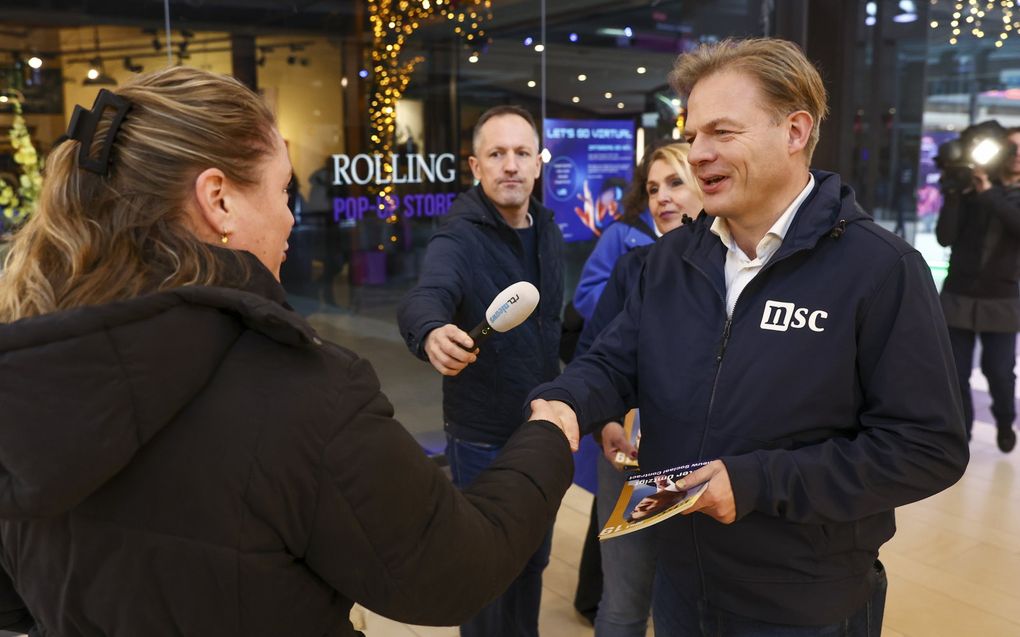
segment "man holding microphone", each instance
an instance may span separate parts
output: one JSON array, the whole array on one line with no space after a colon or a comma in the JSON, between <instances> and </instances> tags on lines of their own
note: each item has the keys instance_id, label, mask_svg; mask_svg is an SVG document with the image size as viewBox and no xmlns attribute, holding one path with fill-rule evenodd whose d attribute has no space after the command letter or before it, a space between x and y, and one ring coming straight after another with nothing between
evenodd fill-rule
<instances>
[{"instance_id":1,"label":"man holding microphone","mask_svg":"<svg viewBox=\"0 0 1020 637\"><path fill-rule=\"evenodd\" d=\"M398 325L411 353L429 362L443 375L443 413L447 444L446 453L455 485L466 486L496 458L506 440L522 422L520 409L532 387L555 378L559 372L558 355L563 297L563 238L551 212L531 196L542 166L538 131L530 114L517 106L497 106L483 113L476 124L469 163L478 185L457 197L444 224L430 239L418 285L406 294L398 310ZM460 629L463 637L537 636L543 571L550 557L551 527L542 545L509 590ZM466 331L486 320L486 309L503 289L519 281L529 281L540 291L539 307L523 324L504 334L497 334L479 348Z\"/></svg>"}]
</instances>

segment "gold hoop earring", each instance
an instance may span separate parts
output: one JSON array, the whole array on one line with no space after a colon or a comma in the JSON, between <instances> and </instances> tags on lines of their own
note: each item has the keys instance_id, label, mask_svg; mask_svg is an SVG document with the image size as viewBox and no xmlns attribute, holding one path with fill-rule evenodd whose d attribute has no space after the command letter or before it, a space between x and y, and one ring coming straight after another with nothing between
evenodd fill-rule
<instances>
[{"instance_id":1,"label":"gold hoop earring","mask_svg":"<svg viewBox=\"0 0 1020 637\"><path fill-rule=\"evenodd\" d=\"M228 235L224 232L221 236L221 243L225 245L226 244L228 243L229 239Z\"/></svg>"}]
</instances>

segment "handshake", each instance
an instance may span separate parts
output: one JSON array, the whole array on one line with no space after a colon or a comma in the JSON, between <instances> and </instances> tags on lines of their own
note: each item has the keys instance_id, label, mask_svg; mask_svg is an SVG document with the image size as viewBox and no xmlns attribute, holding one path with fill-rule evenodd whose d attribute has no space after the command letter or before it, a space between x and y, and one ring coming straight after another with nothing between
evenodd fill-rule
<instances>
[{"instance_id":1,"label":"handshake","mask_svg":"<svg viewBox=\"0 0 1020 637\"><path fill-rule=\"evenodd\" d=\"M559 428L566 436L572 452L577 452L580 438L576 414L570 406L560 401L548 401L541 399L535 399L530 404L530 421L542 420L550 422Z\"/></svg>"}]
</instances>

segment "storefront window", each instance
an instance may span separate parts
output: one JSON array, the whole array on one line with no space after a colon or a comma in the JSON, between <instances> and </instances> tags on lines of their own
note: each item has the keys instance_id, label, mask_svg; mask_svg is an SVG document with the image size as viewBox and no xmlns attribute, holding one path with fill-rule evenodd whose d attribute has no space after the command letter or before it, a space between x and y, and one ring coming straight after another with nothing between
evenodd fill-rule
<instances>
[{"instance_id":1,"label":"storefront window","mask_svg":"<svg viewBox=\"0 0 1020 637\"><path fill-rule=\"evenodd\" d=\"M618 200L647 144L680 137L684 104L668 89L667 76L677 55L700 44L730 37L777 35L800 39L834 85L830 134L824 134L819 157L842 173L879 220L912 239L917 217L922 235L931 227L931 208L925 163L918 183L918 152L980 117L1015 117L1015 50L972 37L950 46L942 29L955 3L845 2L847 21L833 21L805 3L786 0L657 0L634 4L593 0L481 0L384 3L373 0L319 2L304 8L246 1L170 3L169 44L162 4L77 3L57 0L44 11L11 5L0 25L0 91L21 97L30 134L43 156L63 132L75 104L90 104L101 84L120 85L136 73L180 63L236 76L263 94L276 115L294 167L296 222L282 278L299 312L355 313L393 322L396 302L416 280L426 246L456 196L474 183L467 162L474 122L485 109L498 104L520 104L540 121L549 161L535 193L554 209L568 239L567 294L602 229L621 213ZM0 144L0 177L13 182L19 172L5 134ZM0 130L9 130L12 120L10 104L0 104ZM844 40L829 38L810 16ZM825 48L827 40L849 44Z\"/></svg>"}]
</instances>

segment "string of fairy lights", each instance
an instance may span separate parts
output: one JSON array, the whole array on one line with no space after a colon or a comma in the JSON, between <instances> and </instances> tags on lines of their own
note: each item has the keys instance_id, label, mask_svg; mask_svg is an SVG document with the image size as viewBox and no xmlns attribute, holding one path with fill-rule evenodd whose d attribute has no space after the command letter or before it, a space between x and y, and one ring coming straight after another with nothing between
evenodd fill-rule
<instances>
[{"instance_id":1,"label":"string of fairy lights","mask_svg":"<svg viewBox=\"0 0 1020 637\"><path fill-rule=\"evenodd\" d=\"M444 19L453 25L454 32L471 50L476 59L486 39L482 24L492 19L491 0L369 0L368 5L373 37L371 56L372 70L372 87L369 112L370 128L369 142L373 153L388 157L392 150L396 125L396 106L407 87L415 67L425 59L421 55L402 60L401 53L408 39L426 23ZM384 184L376 187L381 210L387 208L393 186ZM388 161L381 166L386 173L392 173L392 167ZM387 217L387 222L395 224L398 218L395 214ZM385 178L377 181L389 181Z\"/></svg>"},{"instance_id":2,"label":"string of fairy lights","mask_svg":"<svg viewBox=\"0 0 1020 637\"><path fill-rule=\"evenodd\" d=\"M994 37L994 46L1001 48L1012 34L1015 38L1020 30L1020 20L1016 17L1020 9L1020 0L955 0L950 20L941 23L937 20L931 20L930 27L934 30L947 26L948 44L956 46L967 33L980 40L986 37ZM934 7L940 0L930 0Z\"/></svg>"}]
</instances>

